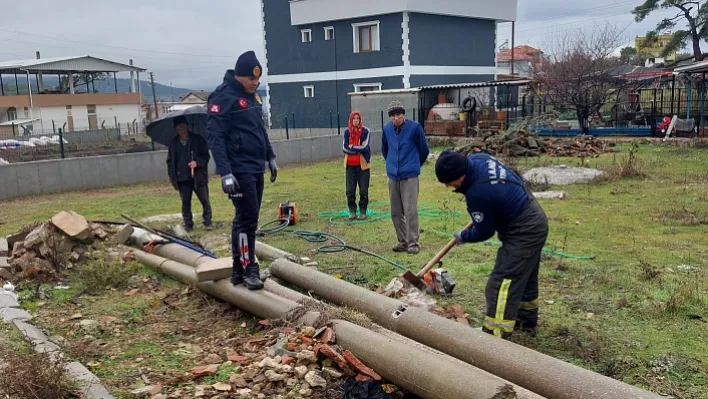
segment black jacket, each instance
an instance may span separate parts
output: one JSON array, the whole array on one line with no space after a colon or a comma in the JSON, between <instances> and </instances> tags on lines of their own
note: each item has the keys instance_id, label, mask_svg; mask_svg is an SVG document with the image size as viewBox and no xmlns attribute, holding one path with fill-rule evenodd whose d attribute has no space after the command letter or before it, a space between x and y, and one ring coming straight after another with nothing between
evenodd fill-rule
<instances>
[{"instance_id":1,"label":"black jacket","mask_svg":"<svg viewBox=\"0 0 708 399\"><path fill-rule=\"evenodd\" d=\"M223 83L208 97L207 139L214 156L218 175L223 175L231 173L264 173L268 161L275 159L275 155L264 124L262 108L262 100L257 93L252 94L246 93L242 85L236 81L233 70L228 70L225 75Z\"/></svg>"},{"instance_id":2,"label":"black jacket","mask_svg":"<svg viewBox=\"0 0 708 399\"><path fill-rule=\"evenodd\" d=\"M188 150L192 160L196 161L197 165L194 177L196 185L208 184L208 164L210 160L209 148L205 139L201 135L189 133ZM172 141L168 149L167 161L168 173L171 183L177 190L178 188L176 158L176 151L180 145L179 136L176 136Z\"/></svg>"}]
</instances>

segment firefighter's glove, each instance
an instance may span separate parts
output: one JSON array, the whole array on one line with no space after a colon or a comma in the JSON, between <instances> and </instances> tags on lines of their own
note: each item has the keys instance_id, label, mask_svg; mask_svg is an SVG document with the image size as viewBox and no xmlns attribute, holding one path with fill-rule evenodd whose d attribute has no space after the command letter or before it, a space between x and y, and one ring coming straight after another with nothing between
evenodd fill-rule
<instances>
[{"instance_id":1,"label":"firefighter's glove","mask_svg":"<svg viewBox=\"0 0 708 399\"><path fill-rule=\"evenodd\" d=\"M231 195L235 195L240 188L239 184L235 177L231 174L221 176L222 182L222 188L225 193Z\"/></svg>"},{"instance_id":2,"label":"firefighter's glove","mask_svg":"<svg viewBox=\"0 0 708 399\"><path fill-rule=\"evenodd\" d=\"M271 175L270 180L271 183L276 181L278 172L278 168L275 159L272 159L268 161L268 167L270 171Z\"/></svg>"}]
</instances>

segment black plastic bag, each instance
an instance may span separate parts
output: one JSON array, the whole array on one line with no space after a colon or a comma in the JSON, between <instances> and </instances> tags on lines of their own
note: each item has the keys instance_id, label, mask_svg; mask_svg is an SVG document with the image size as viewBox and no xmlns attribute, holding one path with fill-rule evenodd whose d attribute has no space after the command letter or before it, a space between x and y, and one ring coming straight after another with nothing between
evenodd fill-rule
<instances>
[{"instance_id":1,"label":"black plastic bag","mask_svg":"<svg viewBox=\"0 0 708 399\"><path fill-rule=\"evenodd\" d=\"M349 378L344 384L344 399L394 399L394 395L385 393L381 384L372 380L361 382Z\"/></svg>"}]
</instances>

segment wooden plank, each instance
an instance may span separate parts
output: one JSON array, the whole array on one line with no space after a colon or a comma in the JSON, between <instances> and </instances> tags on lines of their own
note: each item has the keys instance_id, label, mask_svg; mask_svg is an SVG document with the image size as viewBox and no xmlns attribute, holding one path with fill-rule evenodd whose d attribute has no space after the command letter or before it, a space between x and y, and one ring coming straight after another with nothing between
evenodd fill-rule
<instances>
[{"instance_id":1,"label":"wooden plank","mask_svg":"<svg viewBox=\"0 0 708 399\"><path fill-rule=\"evenodd\" d=\"M217 281L222 279L226 279L231 277L233 261L231 257L227 258L219 258L200 265L195 270L198 282L211 281Z\"/></svg>"}]
</instances>

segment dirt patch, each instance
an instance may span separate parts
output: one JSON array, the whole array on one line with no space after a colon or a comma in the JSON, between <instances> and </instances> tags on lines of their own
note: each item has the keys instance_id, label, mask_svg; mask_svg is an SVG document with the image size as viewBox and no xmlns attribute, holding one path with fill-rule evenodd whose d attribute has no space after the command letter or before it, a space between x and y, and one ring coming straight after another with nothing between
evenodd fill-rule
<instances>
[{"instance_id":1,"label":"dirt patch","mask_svg":"<svg viewBox=\"0 0 708 399\"><path fill-rule=\"evenodd\" d=\"M538 184L542 184L546 183L550 185L565 185L588 182L601 176L603 172L597 169L576 167L569 167L561 165L562 166L533 168L523 174L523 178L528 181Z\"/></svg>"},{"instance_id":2,"label":"dirt patch","mask_svg":"<svg viewBox=\"0 0 708 399\"><path fill-rule=\"evenodd\" d=\"M704 211L696 211L683 206L682 208L674 208L660 212L658 220L662 222L677 222L681 225L688 226L695 226L708 224L708 213Z\"/></svg>"}]
</instances>

